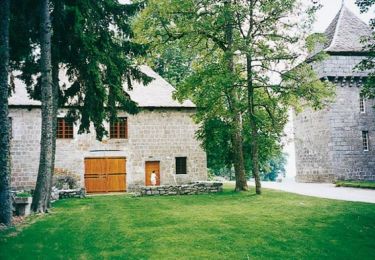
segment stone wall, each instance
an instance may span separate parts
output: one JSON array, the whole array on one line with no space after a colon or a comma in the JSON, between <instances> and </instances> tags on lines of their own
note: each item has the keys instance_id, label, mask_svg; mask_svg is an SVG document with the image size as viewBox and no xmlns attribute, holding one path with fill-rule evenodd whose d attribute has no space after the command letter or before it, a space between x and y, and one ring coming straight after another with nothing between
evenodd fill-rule
<instances>
[{"instance_id":1,"label":"stone wall","mask_svg":"<svg viewBox=\"0 0 375 260\"><path fill-rule=\"evenodd\" d=\"M144 186L136 190L140 196L156 196L161 195L165 196L172 195L187 195L202 194L206 194L222 192L222 188L223 184L218 182L198 182L193 184L183 185L175 185L149 186Z\"/></svg>"},{"instance_id":2,"label":"stone wall","mask_svg":"<svg viewBox=\"0 0 375 260\"><path fill-rule=\"evenodd\" d=\"M374 100L366 100L365 105L365 113L361 113L359 105L360 101L360 93L363 80L362 76L367 74L363 72L353 72L353 67L364 57L342 56L332 56L321 64L315 64L314 67L321 77L326 77L336 84L336 97L334 103L325 109L320 111L315 111L307 109L294 117L294 125L296 156L296 165L297 171L296 180L302 182L331 182L338 179L355 180L375 180L375 115L373 107L375 104ZM369 135L369 151L364 151L362 141L362 131L368 131Z\"/></svg>"},{"instance_id":3,"label":"stone wall","mask_svg":"<svg viewBox=\"0 0 375 260\"><path fill-rule=\"evenodd\" d=\"M207 179L206 155L195 138L195 132L198 127L191 118L195 111L191 109L159 109L145 110L134 116L122 113L118 116L128 116L128 139L113 139L105 138L101 142L96 140L95 131L91 128L91 133L78 135L78 126L74 126L74 139L57 139L56 160L55 167L59 170L68 172L79 177L81 186L84 187L84 158L89 157L110 157L119 156L126 157L127 181L128 188L145 185L145 161L160 161L160 180L162 185L167 184L177 185ZM39 156L40 128L40 108L27 109L10 107L10 117L12 118L13 138L11 143L12 187L20 189L29 189L34 187L38 170ZM182 176L175 175L175 157L187 157L187 174ZM60 116L64 116L64 111L61 111Z\"/></svg>"},{"instance_id":4,"label":"stone wall","mask_svg":"<svg viewBox=\"0 0 375 260\"><path fill-rule=\"evenodd\" d=\"M34 188L38 170L39 162L40 140L40 136L41 132L40 128L41 122L40 113L40 109L14 109L10 108L9 116L12 120L11 153L11 186L18 189L25 189Z\"/></svg>"},{"instance_id":5,"label":"stone wall","mask_svg":"<svg viewBox=\"0 0 375 260\"><path fill-rule=\"evenodd\" d=\"M294 132L295 140L296 162L296 168L297 172L296 177L296 181L313 182L331 182L334 178L331 160L331 157L329 143L331 138L331 134L329 124L329 110L315 111L309 108L299 114L294 115Z\"/></svg>"}]
</instances>

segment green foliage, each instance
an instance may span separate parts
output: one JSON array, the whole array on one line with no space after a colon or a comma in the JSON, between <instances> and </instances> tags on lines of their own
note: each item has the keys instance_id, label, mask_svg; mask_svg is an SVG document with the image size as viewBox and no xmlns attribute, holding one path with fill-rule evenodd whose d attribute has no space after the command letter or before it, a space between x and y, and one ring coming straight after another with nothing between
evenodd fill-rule
<instances>
[{"instance_id":1,"label":"green foliage","mask_svg":"<svg viewBox=\"0 0 375 260\"><path fill-rule=\"evenodd\" d=\"M356 68L362 71L368 71L369 73L368 77L366 81L362 90L362 94L366 97L371 99L375 98L375 74L374 70L375 66L375 32L373 31L371 36L361 39L364 44L364 51L367 52L367 58L360 63ZM367 12L375 5L375 0L356 0L355 4L356 3L362 12ZM373 30L375 27L375 16L370 21L370 26Z\"/></svg>"},{"instance_id":2,"label":"green foliage","mask_svg":"<svg viewBox=\"0 0 375 260\"><path fill-rule=\"evenodd\" d=\"M372 6L375 4L375 0L356 0L355 2L358 7L359 7L361 12L367 12L371 7Z\"/></svg>"},{"instance_id":3,"label":"green foliage","mask_svg":"<svg viewBox=\"0 0 375 260\"><path fill-rule=\"evenodd\" d=\"M67 117L80 120L79 132L89 131L91 121L96 129L97 138L101 139L106 132L102 122L116 118L117 109L121 109L131 114L138 113L138 107L124 90L124 85L131 90L133 80L141 81L147 84L151 79L142 73L136 65L135 58L145 54L145 46L132 41L133 35L130 25L131 18L140 10L142 4L119 4L117 0L109 0L89 1L85 0L73 1L67 0L63 1L51 1L51 17L53 30L52 43L52 56L53 74L58 76L59 70L69 79L70 83L60 82L56 76L53 84L59 84L60 100L60 106L66 105L72 107ZM23 73L21 77L27 84L32 97L36 99L40 99L40 79L34 80L39 71L38 38L39 29L38 22L34 17L39 17L35 13L38 9L35 0L13 1L13 9L17 9L11 22L13 37L11 41L13 47L12 57L14 69L20 69Z\"/></svg>"},{"instance_id":4,"label":"green foliage","mask_svg":"<svg viewBox=\"0 0 375 260\"><path fill-rule=\"evenodd\" d=\"M29 192L18 192L17 194L16 192L16 197L23 198L32 197L32 194Z\"/></svg>"},{"instance_id":5,"label":"green foliage","mask_svg":"<svg viewBox=\"0 0 375 260\"><path fill-rule=\"evenodd\" d=\"M138 42L150 45L150 49L155 53L152 57L161 57L170 53L170 49L178 50L178 58L187 57L192 61L191 70L177 85L175 96L178 100L190 99L199 106L195 119L202 126L197 134L207 152L209 167L216 170L231 167L235 151L230 136L236 130L235 118L239 113L241 120L241 130L247 171L250 171L252 163L250 159L252 138L249 117L249 106L254 106L260 167L265 168L272 158L276 158L281 152L280 139L283 134L283 129L288 119L286 114L290 106L298 110L306 106L312 106L318 110L333 99L333 85L320 80L309 64L300 62L301 55L305 50L299 43L306 38L317 7L313 6L304 11L296 0L286 0L272 1L268 0L239 2L235 1L191 0L187 1L171 0L149 0L145 8L136 19L134 27ZM311 46L317 42L324 43L323 37L317 35L307 40L307 45ZM313 61L319 61L325 57L324 52L313 56ZM283 17L297 17L301 17L302 21L284 20ZM254 89L250 105L248 88ZM232 41L228 39L228 27L231 31ZM233 59L233 70L227 66ZM152 58L152 64L158 59Z\"/></svg>"},{"instance_id":6,"label":"green foliage","mask_svg":"<svg viewBox=\"0 0 375 260\"><path fill-rule=\"evenodd\" d=\"M94 196L83 199L60 200L53 204L53 213L41 217L33 218L24 225L0 232L0 259L57 259L62 258L81 259L221 259L374 259L375 224L374 226L375 204L348 202L316 198L269 190L265 190L262 197L254 196L254 192L233 193L233 187L226 187L222 194L172 197L162 196L156 197L134 198L125 195L111 196Z\"/></svg>"},{"instance_id":7,"label":"green foliage","mask_svg":"<svg viewBox=\"0 0 375 260\"><path fill-rule=\"evenodd\" d=\"M375 191L375 182L365 181L338 181L335 183L337 187L346 187L359 188L370 189L374 189Z\"/></svg>"},{"instance_id":8,"label":"green foliage","mask_svg":"<svg viewBox=\"0 0 375 260\"><path fill-rule=\"evenodd\" d=\"M327 39L324 33L314 33L310 35L306 38L306 47L309 53L313 53L317 46L322 45L324 45L327 41Z\"/></svg>"},{"instance_id":9,"label":"green foliage","mask_svg":"<svg viewBox=\"0 0 375 260\"><path fill-rule=\"evenodd\" d=\"M286 177L285 176L285 166L287 162L287 158L285 154L282 154L270 160L264 169L262 173L262 180L265 181L275 181L279 175Z\"/></svg>"}]
</instances>

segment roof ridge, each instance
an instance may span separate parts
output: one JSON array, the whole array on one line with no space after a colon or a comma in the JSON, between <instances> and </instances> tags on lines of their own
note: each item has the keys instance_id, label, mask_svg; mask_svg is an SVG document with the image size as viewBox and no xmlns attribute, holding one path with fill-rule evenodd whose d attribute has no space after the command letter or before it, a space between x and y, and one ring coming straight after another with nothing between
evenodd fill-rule
<instances>
[{"instance_id":1,"label":"roof ridge","mask_svg":"<svg viewBox=\"0 0 375 260\"><path fill-rule=\"evenodd\" d=\"M325 51L329 50L330 47L332 47L337 37L339 30L339 26L341 22L343 15L345 6L344 2L343 2L341 7L339 11L339 15L338 18L336 25L334 29L334 34L330 43L328 47L325 48Z\"/></svg>"}]
</instances>

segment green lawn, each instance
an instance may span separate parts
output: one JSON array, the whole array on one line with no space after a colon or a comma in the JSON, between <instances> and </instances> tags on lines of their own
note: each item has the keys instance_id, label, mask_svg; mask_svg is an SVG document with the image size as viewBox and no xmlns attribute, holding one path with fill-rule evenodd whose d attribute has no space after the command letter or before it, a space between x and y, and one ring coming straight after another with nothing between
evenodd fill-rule
<instances>
[{"instance_id":1,"label":"green lawn","mask_svg":"<svg viewBox=\"0 0 375 260\"><path fill-rule=\"evenodd\" d=\"M375 189L375 181L369 182L371 181L337 181L336 184L336 186L341 187L349 187L358 188L371 189Z\"/></svg>"},{"instance_id":2,"label":"green lawn","mask_svg":"<svg viewBox=\"0 0 375 260\"><path fill-rule=\"evenodd\" d=\"M172 197L153 197L133 198L125 195L92 197L85 199L71 199L59 201L54 204L53 213L30 220L32 223L0 233L0 259L110 259L114 258L129 259L285 259L375 259L375 204L345 202L315 198L268 190L264 190L264 196L255 196L252 192L237 194L227 189L222 194Z\"/></svg>"}]
</instances>

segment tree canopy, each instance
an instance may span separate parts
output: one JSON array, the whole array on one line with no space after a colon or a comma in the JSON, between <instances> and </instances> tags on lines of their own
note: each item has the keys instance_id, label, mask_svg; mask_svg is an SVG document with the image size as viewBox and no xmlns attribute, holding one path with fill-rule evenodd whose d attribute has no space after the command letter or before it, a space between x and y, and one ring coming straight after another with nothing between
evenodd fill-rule
<instances>
[{"instance_id":1,"label":"tree canopy","mask_svg":"<svg viewBox=\"0 0 375 260\"><path fill-rule=\"evenodd\" d=\"M72 119L80 119L80 132L89 131L91 122L94 126L99 140L107 133L102 123L106 120L115 120L118 108L132 114L138 112L137 106L124 90L124 85L131 89L133 80L140 81L146 83L152 80L140 71L135 61L136 57L145 54L145 45L134 43L132 30L130 25L131 19L142 6L140 3L134 4L121 4L114 0L89 1L85 0L73 1L67 0L63 1L51 0L50 5L52 28L52 51L53 81L59 88L59 107L67 105L71 108L69 115ZM22 78L26 83L32 98L40 99L40 80L34 80L40 69L39 64L40 56L37 50L40 45L38 38L39 31L38 26L38 15L33 12L37 0L29 0L23 1L15 0L12 6L11 36L10 40L13 47L11 53L12 67L22 71ZM69 83L59 81L59 72L61 77L69 78Z\"/></svg>"},{"instance_id":2,"label":"tree canopy","mask_svg":"<svg viewBox=\"0 0 375 260\"><path fill-rule=\"evenodd\" d=\"M298 110L305 106L323 107L333 95L333 86L329 83L320 80L308 63L303 60L306 50L303 43L308 34L316 6L305 7L295 0L264 0L234 1L228 0L214 1L210 0L200 1L163 0L159 1L149 0L135 23L136 32L139 42L150 44L153 51L161 55L172 46L192 57L192 73L177 85L176 97L180 100L189 98L199 106L195 119L202 124L197 136L202 138L206 149L211 149L216 145L224 145L215 149L222 149L226 152L217 157L226 162L236 163L235 155L243 152L253 175L257 180L257 192L260 191L259 173L261 167L267 163L273 155L280 153L280 139L283 134L283 129L287 121L287 112L290 106ZM218 142L223 137L237 132L240 133L240 146L235 145L235 139ZM321 59L320 53L314 59Z\"/></svg>"}]
</instances>

